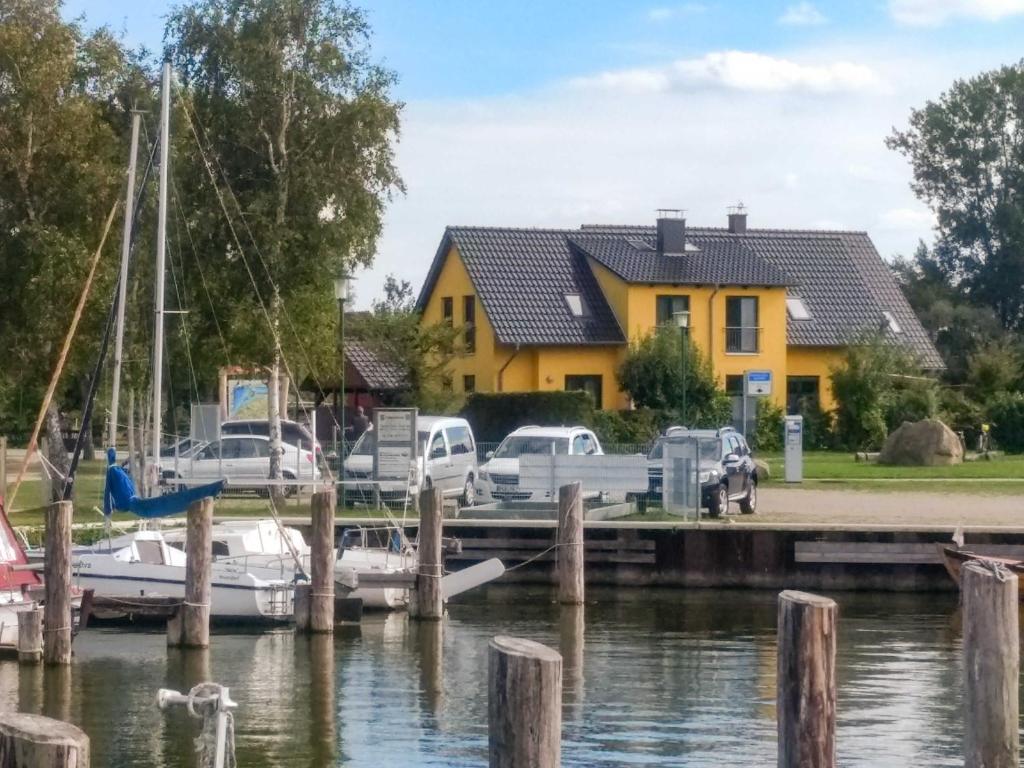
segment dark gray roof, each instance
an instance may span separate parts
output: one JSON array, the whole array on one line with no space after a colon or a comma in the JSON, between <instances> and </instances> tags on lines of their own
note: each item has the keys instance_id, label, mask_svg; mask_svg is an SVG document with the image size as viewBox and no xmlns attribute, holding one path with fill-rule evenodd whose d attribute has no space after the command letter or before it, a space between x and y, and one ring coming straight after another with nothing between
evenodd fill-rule
<instances>
[{"instance_id":1,"label":"dark gray roof","mask_svg":"<svg viewBox=\"0 0 1024 768\"><path fill-rule=\"evenodd\" d=\"M689 236L687 246L693 249L681 254L662 254L655 249L653 230L650 235L620 236L581 234L570 236L571 242L627 282L655 284L788 286L794 283L783 271L757 255L739 239L704 238Z\"/></svg>"},{"instance_id":2,"label":"dark gray roof","mask_svg":"<svg viewBox=\"0 0 1024 768\"><path fill-rule=\"evenodd\" d=\"M588 344L623 344L625 338L584 256L570 248L567 231L557 230L458 227L448 227L419 298L419 308L423 308L452 244L456 246L499 341L506 344L583 345ZM586 311L583 317L573 316L565 296L579 293Z\"/></svg>"},{"instance_id":3,"label":"dark gray roof","mask_svg":"<svg viewBox=\"0 0 1024 768\"><path fill-rule=\"evenodd\" d=\"M626 340L586 261L588 255L629 282L654 283L787 286L789 295L801 297L812 319L787 321L787 343L797 346L842 346L868 331L886 327L884 312L890 312L902 330L892 336L916 352L925 368L943 368L942 360L866 232L748 229L743 235L716 228L687 228L687 253L660 257L653 249L654 226L595 226L571 230L448 227L419 297L419 308L425 306L452 244L456 245L499 341L510 344L619 344ZM565 299L566 293L580 293L589 313L583 318L573 316Z\"/></svg>"},{"instance_id":4,"label":"dark gray roof","mask_svg":"<svg viewBox=\"0 0 1024 768\"><path fill-rule=\"evenodd\" d=\"M808 321L788 320L787 343L797 346L838 346L848 343L864 333L888 327L883 312L890 312L902 330L891 337L904 343L918 355L924 367L934 369L945 367L940 356L866 232L837 231L748 229L745 234L734 234L719 228L687 228L687 242L705 246L713 241L738 243L783 272L791 281L789 295L801 297L811 317ZM654 239L654 227L617 227L583 226L583 232L601 235L616 234L626 237Z\"/></svg>"},{"instance_id":5,"label":"dark gray roof","mask_svg":"<svg viewBox=\"0 0 1024 768\"><path fill-rule=\"evenodd\" d=\"M376 353L360 342L353 340L345 340L345 357L347 361L363 380L367 389L371 391L389 391L407 388L407 381L400 367L386 360L381 359Z\"/></svg>"}]
</instances>

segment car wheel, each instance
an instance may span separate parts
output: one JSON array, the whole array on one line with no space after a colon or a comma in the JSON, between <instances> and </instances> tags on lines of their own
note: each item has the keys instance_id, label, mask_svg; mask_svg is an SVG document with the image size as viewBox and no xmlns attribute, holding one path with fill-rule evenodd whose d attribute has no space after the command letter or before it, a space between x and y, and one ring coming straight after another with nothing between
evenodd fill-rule
<instances>
[{"instance_id":1,"label":"car wheel","mask_svg":"<svg viewBox=\"0 0 1024 768\"><path fill-rule=\"evenodd\" d=\"M749 485L746 497L740 501L739 505L742 514L754 514L757 510L757 482L752 476L748 481Z\"/></svg>"},{"instance_id":2,"label":"car wheel","mask_svg":"<svg viewBox=\"0 0 1024 768\"><path fill-rule=\"evenodd\" d=\"M297 492L297 486L293 485L282 485L283 495L286 499L291 497ZM290 473L284 473L282 478L286 481L291 481L295 480L295 476Z\"/></svg>"},{"instance_id":3,"label":"car wheel","mask_svg":"<svg viewBox=\"0 0 1024 768\"><path fill-rule=\"evenodd\" d=\"M459 505L462 507L470 507L476 504L474 479L472 475L468 475L465 483L463 493L459 500Z\"/></svg>"},{"instance_id":4,"label":"car wheel","mask_svg":"<svg viewBox=\"0 0 1024 768\"><path fill-rule=\"evenodd\" d=\"M710 507L709 508L710 516L716 518L721 516L727 514L729 505L728 490L726 485L720 485L712 498Z\"/></svg>"}]
</instances>

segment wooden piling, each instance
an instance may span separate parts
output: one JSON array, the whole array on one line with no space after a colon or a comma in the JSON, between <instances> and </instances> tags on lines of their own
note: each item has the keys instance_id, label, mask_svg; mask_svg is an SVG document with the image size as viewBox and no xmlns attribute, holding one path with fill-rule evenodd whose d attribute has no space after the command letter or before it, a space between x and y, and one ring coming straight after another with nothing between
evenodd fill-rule
<instances>
[{"instance_id":1,"label":"wooden piling","mask_svg":"<svg viewBox=\"0 0 1024 768\"><path fill-rule=\"evenodd\" d=\"M561 604L578 605L583 604L585 591L584 572L583 510L582 485L578 481L562 486L559 490L558 525L556 540L556 568L558 580L558 599Z\"/></svg>"},{"instance_id":2,"label":"wooden piling","mask_svg":"<svg viewBox=\"0 0 1024 768\"><path fill-rule=\"evenodd\" d=\"M783 591L778 598L778 661L777 692L778 768L833 768L836 764L835 736L836 724L836 684L835 667L837 606L833 600L803 592Z\"/></svg>"},{"instance_id":3,"label":"wooden piling","mask_svg":"<svg viewBox=\"0 0 1024 768\"><path fill-rule=\"evenodd\" d=\"M1002 567L997 570L979 563L966 563L961 570L961 591L963 607L963 644L965 679L964 691L965 725L965 768L1006 768L1019 766L1019 679L1018 576Z\"/></svg>"},{"instance_id":4,"label":"wooden piling","mask_svg":"<svg viewBox=\"0 0 1024 768\"><path fill-rule=\"evenodd\" d=\"M45 662L50 665L71 664L72 621L71 600L71 565L73 505L71 501L59 501L49 506L47 510L45 540L45 593L43 642Z\"/></svg>"},{"instance_id":5,"label":"wooden piling","mask_svg":"<svg viewBox=\"0 0 1024 768\"><path fill-rule=\"evenodd\" d=\"M316 493L312 496L311 507L311 520L312 524L311 541L310 575L312 588L309 615L308 631L318 633L329 633L333 631L334 621L334 571L335 551L334 544L336 492L332 487L330 490Z\"/></svg>"},{"instance_id":6,"label":"wooden piling","mask_svg":"<svg viewBox=\"0 0 1024 768\"><path fill-rule=\"evenodd\" d=\"M310 629L312 596L313 589L311 584L307 583L300 583L295 585L293 593L293 617L296 627L296 631L300 633L309 633Z\"/></svg>"},{"instance_id":7,"label":"wooden piling","mask_svg":"<svg viewBox=\"0 0 1024 768\"><path fill-rule=\"evenodd\" d=\"M212 591L212 526L214 503L212 498L208 497L191 503L187 511L185 597L176 617L168 622L168 644L194 648L205 648L209 646L210 611ZM180 626L177 642L174 636L175 625Z\"/></svg>"},{"instance_id":8,"label":"wooden piling","mask_svg":"<svg viewBox=\"0 0 1024 768\"><path fill-rule=\"evenodd\" d=\"M560 767L561 744L562 657L555 651L537 642L505 636L496 636L489 642L489 768L556 768Z\"/></svg>"},{"instance_id":9,"label":"wooden piling","mask_svg":"<svg viewBox=\"0 0 1024 768\"><path fill-rule=\"evenodd\" d=\"M442 514L443 496L437 489L431 488L421 492L419 496L419 513L420 517L417 552L418 560L418 574L416 586L412 591L409 611L411 617L424 620L440 620L443 615L443 601L441 587L441 578L443 574L442 543Z\"/></svg>"},{"instance_id":10,"label":"wooden piling","mask_svg":"<svg viewBox=\"0 0 1024 768\"><path fill-rule=\"evenodd\" d=\"M88 736L80 729L69 723L41 716L14 712L0 713L0 765L11 768L88 768L90 763L90 744Z\"/></svg>"},{"instance_id":11,"label":"wooden piling","mask_svg":"<svg viewBox=\"0 0 1024 768\"><path fill-rule=\"evenodd\" d=\"M30 609L18 612L18 640L17 649L19 662L23 664L37 664L42 660L43 652L43 610L36 605Z\"/></svg>"}]
</instances>

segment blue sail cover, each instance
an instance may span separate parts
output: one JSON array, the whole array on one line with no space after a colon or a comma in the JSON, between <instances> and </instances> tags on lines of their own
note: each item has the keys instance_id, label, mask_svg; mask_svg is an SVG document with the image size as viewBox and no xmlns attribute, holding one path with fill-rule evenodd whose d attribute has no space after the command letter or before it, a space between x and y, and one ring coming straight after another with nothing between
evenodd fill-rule
<instances>
[{"instance_id":1,"label":"blue sail cover","mask_svg":"<svg viewBox=\"0 0 1024 768\"><path fill-rule=\"evenodd\" d=\"M169 516L184 513L192 502L207 497L217 497L222 491L226 482L222 480L151 498L142 498L138 496L133 482L129 474L121 467L116 464L116 452L111 447L108 451L108 465L104 493L104 515L108 517L115 511L127 511L144 518L153 518Z\"/></svg>"}]
</instances>

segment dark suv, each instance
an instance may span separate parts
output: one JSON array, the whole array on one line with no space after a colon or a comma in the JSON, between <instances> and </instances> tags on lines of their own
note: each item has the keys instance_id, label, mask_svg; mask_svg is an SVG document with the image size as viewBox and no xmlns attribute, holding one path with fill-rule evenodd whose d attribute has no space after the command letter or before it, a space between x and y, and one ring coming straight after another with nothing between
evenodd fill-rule
<instances>
[{"instance_id":1,"label":"dark suv","mask_svg":"<svg viewBox=\"0 0 1024 768\"><path fill-rule=\"evenodd\" d=\"M727 512L730 502L738 502L741 512L748 515L756 512L758 478L751 451L743 436L733 428L727 427L716 430L672 427L656 440L648 455L649 493L648 498L653 500L662 498L662 473L664 449L665 444L673 439L692 438L698 440L700 457L698 475L701 491L701 505L709 510L711 517L717 517Z\"/></svg>"}]
</instances>

